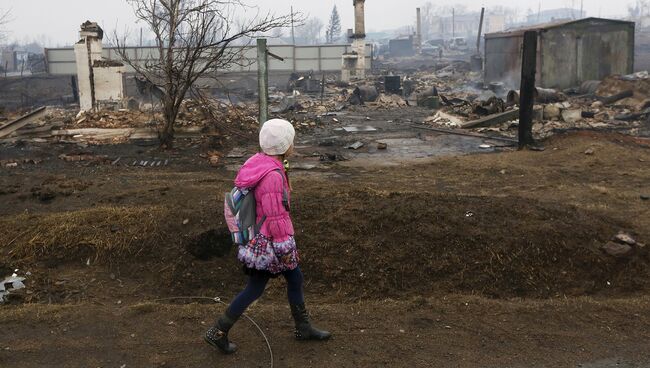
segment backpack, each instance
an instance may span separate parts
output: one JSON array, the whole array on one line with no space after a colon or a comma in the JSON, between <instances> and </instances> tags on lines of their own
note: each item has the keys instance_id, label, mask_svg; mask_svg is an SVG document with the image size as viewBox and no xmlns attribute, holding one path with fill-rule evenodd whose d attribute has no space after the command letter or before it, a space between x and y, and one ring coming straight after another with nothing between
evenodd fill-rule
<instances>
[{"instance_id":1,"label":"backpack","mask_svg":"<svg viewBox=\"0 0 650 368\"><path fill-rule=\"evenodd\" d=\"M245 245L254 238L259 232L266 219L266 215L262 217L259 223L256 222L257 213L256 208L256 201L254 193L254 188L242 188L234 187L230 192L225 193L224 210L225 219L233 241L237 245ZM283 184L283 204L288 211L288 195ZM285 180L284 174L278 169L273 171L280 173L284 184Z\"/></svg>"}]
</instances>

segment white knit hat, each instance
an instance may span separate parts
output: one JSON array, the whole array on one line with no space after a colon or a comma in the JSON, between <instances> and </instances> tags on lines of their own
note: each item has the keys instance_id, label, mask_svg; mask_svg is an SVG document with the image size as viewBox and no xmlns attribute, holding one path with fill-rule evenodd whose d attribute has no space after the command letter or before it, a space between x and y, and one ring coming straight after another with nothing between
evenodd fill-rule
<instances>
[{"instance_id":1,"label":"white knit hat","mask_svg":"<svg viewBox=\"0 0 650 368\"><path fill-rule=\"evenodd\" d=\"M293 144L295 133L294 128L290 122L282 119L273 119L264 123L259 136L259 141L262 151L268 155L282 155L286 153Z\"/></svg>"}]
</instances>

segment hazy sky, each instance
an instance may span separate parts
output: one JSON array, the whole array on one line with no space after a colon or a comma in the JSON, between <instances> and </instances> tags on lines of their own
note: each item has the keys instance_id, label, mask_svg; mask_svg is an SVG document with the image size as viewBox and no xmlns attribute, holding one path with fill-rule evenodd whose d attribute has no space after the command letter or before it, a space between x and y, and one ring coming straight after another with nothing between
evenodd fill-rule
<instances>
[{"instance_id":1,"label":"hazy sky","mask_svg":"<svg viewBox=\"0 0 650 368\"><path fill-rule=\"evenodd\" d=\"M130 7L125 0L0 0L0 9L11 9L12 21L5 28L11 32L10 38L21 41L37 38L51 46L70 44L76 41L79 25L86 20L99 21L107 31L127 27L138 28ZM415 8L424 4L429 0L366 0L366 18L367 30L392 29L414 24L415 19ZM261 11L272 11L278 14L289 13L292 4L295 11L300 11L321 18L325 24L334 3L338 6L342 19L342 29L352 28L353 13L352 0L247 0L247 4L259 6ZM627 5L633 3L633 0L584 0L584 8L590 16L621 16L627 13ZM537 10L540 0L522 0L506 2L499 0L458 0L441 2L436 0L433 4L462 4L471 9L501 5L518 7L523 15L529 9ZM580 7L580 0L541 0L542 9L562 7Z\"/></svg>"}]
</instances>

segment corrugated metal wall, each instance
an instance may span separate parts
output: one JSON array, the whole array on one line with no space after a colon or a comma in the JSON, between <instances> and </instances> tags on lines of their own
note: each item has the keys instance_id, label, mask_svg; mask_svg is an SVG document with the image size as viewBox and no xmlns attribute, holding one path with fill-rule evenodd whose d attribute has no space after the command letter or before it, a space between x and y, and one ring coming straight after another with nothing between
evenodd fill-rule
<instances>
[{"instance_id":1,"label":"corrugated metal wall","mask_svg":"<svg viewBox=\"0 0 650 368\"><path fill-rule=\"evenodd\" d=\"M284 45L280 46L269 46L269 52L284 58L284 62L269 57L269 72L327 71L332 72L341 70L343 54L351 51L351 45L329 45L303 46ZM48 72L52 75L76 75L76 62L73 48L60 48L58 49L46 49L46 58L48 65ZM256 60L257 52L255 47L231 47L232 52L241 51L242 58L238 64L223 72L253 72L257 70ZM157 58L158 50L154 47L135 47L126 49L130 57L143 63L148 59ZM114 48L105 48L103 53L105 58L112 60L120 60ZM372 63L372 44L367 44L366 49L366 67L370 70ZM128 72L133 72L133 68L128 68Z\"/></svg>"}]
</instances>

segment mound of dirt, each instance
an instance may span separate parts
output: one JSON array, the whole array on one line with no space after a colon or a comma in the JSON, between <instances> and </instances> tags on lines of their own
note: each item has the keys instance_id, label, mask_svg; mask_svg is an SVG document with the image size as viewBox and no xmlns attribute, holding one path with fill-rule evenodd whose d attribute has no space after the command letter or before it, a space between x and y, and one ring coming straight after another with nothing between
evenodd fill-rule
<instances>
[{"instance_id":1,"label":"mound of dirt","mask_svg":"<svg viewBox=\"0 0 650 368\"><path fill-rule=\"evenodd\" d=\"M620 230L630 229L628 224L564 204L540 202L517 197L465 196L419 192L384 192L368 190L337 191L335 187L300 192L294 198L293 213L298 244L310 292L325 295L329 298L356 300L438 295L445 293L477 294L497 298L525 297L540 298L598 294L619 295L647 292L650 288L650 261L647 256L636 256L630 259L618 259L605 255L599 248ZM9 216L0 221L0 230L14 240L7 258L17 260L11 264L26 269L25 264L76 264L84 268L87 257L94 262L118 265L123 272L152 275L138 282L149 282L153 292L205 294L215 292L215 287L225 294L237 292L244 280L226 229L209 230L183 227L171 206L103 207L66 213ZM221 214L207 207L198 207L193 211L205 218L221 218Z\"/></svg>"},{"instance_id":2,"label":"mound of dirt","mask_svg":"<svg viewBox=\"0 0 650 368\"><path fill-rule=\"evenodd\" d=\"M530 297L543 298L556 296L593 294L601 291L632 292L650 289L650 264L646 257L620 262L604 255L598 248L625 224L567 207L545 204L519 198L474 197L420 193L375 193L364 191L352 191L307 198L299 201L295 212L299 246L307 273L314 279L329 283L331 288L346 296L362 298L378 298L420 294L426 295L438 291L480 294L492 297Z\"/></svg>"}]
</instances>

